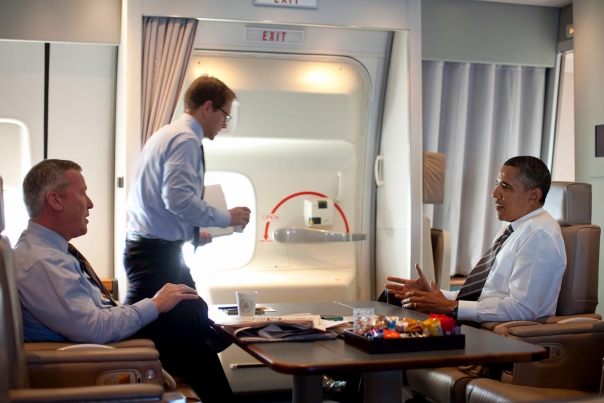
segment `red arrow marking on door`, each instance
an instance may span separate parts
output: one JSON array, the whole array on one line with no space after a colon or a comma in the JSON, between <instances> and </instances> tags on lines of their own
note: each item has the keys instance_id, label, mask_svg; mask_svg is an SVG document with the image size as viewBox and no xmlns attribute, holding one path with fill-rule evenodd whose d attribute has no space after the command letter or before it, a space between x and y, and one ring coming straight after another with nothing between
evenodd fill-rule
<instances>
[{"instance_id":1,"label":"red arrow marking on door","mask_svg":"<svg viewBox=\"0 0 604 403\"><path fill-rule=\"evenodd\" d=\"M271 212L273 215L281 205L292 198L304 195L312 195L320 197L328 197L325 195L317 192L307 191L303 191L305 192L300 192L292 194L293 195L288 196L279 202ZM346 233L349 233L349 226L345 215L341 208L334 202L335 207L341 215L345 225ZM266 223L265 229L264 238L266 241L268 238L268 232L270 224L270 221Z\"/></svg>"}]
</instances>

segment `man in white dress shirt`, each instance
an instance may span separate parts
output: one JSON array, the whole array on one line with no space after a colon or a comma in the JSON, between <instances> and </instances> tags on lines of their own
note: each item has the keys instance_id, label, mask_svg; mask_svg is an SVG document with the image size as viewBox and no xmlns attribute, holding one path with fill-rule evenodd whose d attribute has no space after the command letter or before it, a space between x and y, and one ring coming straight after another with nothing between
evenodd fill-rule
<instances>
[{"instance_id":1,"label":"man in white dress shirt","mask_svg":"<svg viewBox=\"0 0 604 403\"><path fill-rule=\"evenodd\" d=\"M426 313L440 313L449 315L458 320L478 322L493 321L534 320L540 317L554 316L563 275L566 268L566 252L559 225L543 207L551 182L549 170L542 161L534 157L522 156L509 159L500 169L492 196L498 220L512 223L506 228L502 228L493 245L497 247L487 260L486 254L471 273L461 290L457 292L439 290L433 282L428 282L417 264L418 279L414 280L391 277L386 278L394 283L386 284L389 293L402 300L403 307ZM463 290L473 282L480 287L470 296ZM498 241L502 235L506 235L499 246ZM485 276L481 281L479 275Z\"/></svg>"}]
</instances>

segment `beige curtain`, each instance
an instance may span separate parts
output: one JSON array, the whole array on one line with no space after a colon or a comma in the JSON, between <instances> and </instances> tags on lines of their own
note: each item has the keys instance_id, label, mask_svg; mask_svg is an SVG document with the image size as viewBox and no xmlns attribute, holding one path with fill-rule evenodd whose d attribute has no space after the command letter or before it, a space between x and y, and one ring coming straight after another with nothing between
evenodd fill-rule
<instances>
[{"instance_id":1,"label":"beige curtain","mask_svg":"<svg viewBox=\"0 0 604 403\"><path fill-rule=\"evenodd\" d=\"M508 224L496 220L491 194L494 188L499 168L509 158L521 155L540 157L545 93L545 68L433 61L423 61L422 77L423 83L423 151L443 152L446 157L445 195L443 204L433 206L424 204L424 213L432 218L432 227L447 230L451 237L451 261L454 265L452 274L468 274L490 246L499 230Z\"/></svg>"},{"instance_id":2,"label":"beige curtain","mask_svg":"<svg viewBox=\"0 0 604 403\"><path fill-rule=\"evenodd\" d=\"M143 24L143 40L142 87L142 145L157 130L171 121L183 84L192 50L198 21L194 19L155 17L144 17Z\"/></svg>"}]
</instances>

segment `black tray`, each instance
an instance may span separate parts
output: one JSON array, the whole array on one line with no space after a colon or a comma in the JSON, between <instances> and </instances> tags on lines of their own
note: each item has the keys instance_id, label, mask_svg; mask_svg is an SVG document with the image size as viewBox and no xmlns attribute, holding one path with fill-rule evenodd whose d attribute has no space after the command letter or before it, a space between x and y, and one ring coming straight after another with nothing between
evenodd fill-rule
<instances>
[{"instance_id":1,"label":"black tray","mask_svg":"<svg viewBox=\"0 0 604 403\"><path fill-rule=\"evenodd\" d=\"M465 334L446 336L417 337L394 339L375 339L371 340L361 335L359 335L347 330L344 334L345 343L371 354L404 352L425 351L440 350L465 349Z\"/></svg>"}]
</instances>

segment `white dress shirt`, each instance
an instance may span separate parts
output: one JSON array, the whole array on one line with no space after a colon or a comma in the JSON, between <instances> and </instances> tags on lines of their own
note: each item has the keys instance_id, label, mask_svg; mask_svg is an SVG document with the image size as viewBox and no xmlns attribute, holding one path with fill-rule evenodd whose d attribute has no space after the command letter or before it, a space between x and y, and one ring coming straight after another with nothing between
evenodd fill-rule
<instances>
[{"instance_id":1,"label":"white dress shirt","mask_svg":"<svg viewBox=\"0 0 604 403\"><path fill-rule=\"evenodd\" d=\"M541 208L511 223L514 231L504 243L496 257L478 301L459 301L458 319L480 322L490 321L533 320L538 318L555 315L557 302L563 275L566 268L566 255L564 243L559 225L548 212ZM452 300L456 298L458 292L443 291L446 297ZM496 239L505 231L506 225L497 234Z\"/></svg>"}]
</instances>

